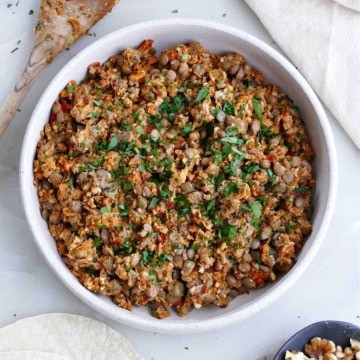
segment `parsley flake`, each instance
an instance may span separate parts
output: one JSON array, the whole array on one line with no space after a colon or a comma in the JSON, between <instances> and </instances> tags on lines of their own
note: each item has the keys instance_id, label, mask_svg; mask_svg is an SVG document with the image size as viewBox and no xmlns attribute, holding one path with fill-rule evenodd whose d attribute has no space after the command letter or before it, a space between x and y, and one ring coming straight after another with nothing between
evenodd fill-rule
<instances>
[{"instance_id":1,"label":"parsley flake","mask_svg":"<svg viewBox=\"0 0 360 360\"><path fill-rule=\"evenodd\" d=\"M209 91L209 88L207 87L202 87L197 95L197 96L195 100L196 102L200 102L205 99L208 95Z\"/></svg>"},{"instance_id":2,"label":"parsley flake","mask_svg":"<svg viewBox=\"0 0 360 360\"><path fill-rule=\"evenodd\" d=\"M261 121L263 120L262 112L262 108L260 99L258 98L253 98L252 101L254 107L254 111L257 118Z\"/></svg>"}]
</instances>

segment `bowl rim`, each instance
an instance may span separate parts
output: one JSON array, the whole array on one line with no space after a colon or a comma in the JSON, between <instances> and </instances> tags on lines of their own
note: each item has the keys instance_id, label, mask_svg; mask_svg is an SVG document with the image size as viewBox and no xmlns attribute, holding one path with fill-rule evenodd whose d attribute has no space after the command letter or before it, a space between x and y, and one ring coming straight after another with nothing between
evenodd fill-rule
<instances>
[{"instance_id":1,"label":"bowl rim","mask_svg":"<svg viewBox=\"0 0 360 360\"><path fill-rule=\"evenodd\" d=\"M307 267L317 252L327 231L334 211L337 188L337 161L333 136L326 114L318 98L310 86L293 64L268 44L242 30L226 25L211 21L186 18L178 18L146 21L121 28L105 35L83 49L62 67L43 92L34 109L27 126L21 150L19 171L21 198L27 221L36 244L46 263L69 290L90 307L109 318L126 325L148 331L184 334L209 331L235 324L259 312L271 304L288 290L297 280ZM42 246L31 220L34 205L31 204L29 196L29 181L25 174L29 172L29 150L33 151L32 140L32 128L35 126L37 115L46 99L47 95L58 81L65 69L75 63L81 58L86 58L86 54L101 43L111 41L124 34L150 28L156 28L161 26L194 26L225 33L239 38L260 49L277 62L284 68L306 94L312 105L317 115L323 132L330 165L329 191L325 209L317 235L307 252L306 256L293 267L291 275L280 280L281 284L277 287L275 292L271 291L255 302L251 301L241 310L208 319L180 322L167 322L151 318L144 319L129 312L120 315L119 311L114 317L113 304L104 304L97 295L91 293L80 284L74 283L69 276L73 277L72 273L66 274L56 266L56 259L50 258Z\"/></svg>"}]
</instances>

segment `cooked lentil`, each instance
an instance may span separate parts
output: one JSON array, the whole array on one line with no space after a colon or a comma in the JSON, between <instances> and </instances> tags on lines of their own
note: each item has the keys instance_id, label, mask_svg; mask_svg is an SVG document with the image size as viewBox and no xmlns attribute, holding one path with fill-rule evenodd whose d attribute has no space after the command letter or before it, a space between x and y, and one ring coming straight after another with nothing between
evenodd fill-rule
<instances>
[{"instance_id":1,"label":"cooked lentil","mask_svg":"<svg viewBox=\"0 0 360 360\"><path fill-rule=\"evenodd\" d=\"M52 107L49 122L42 131L34 162L34 172L42 216L47 221L59 253L71 271L87 289L100 294L110 296L118 306L131 310L133 305L149 305L153 317L164 318L170 314L169 308L174 307L180 316L186 315L190 309L213 305L224 307L237 296L276 280L279 274L289 271L294 264L296 255L310 234L311 190L316 186L310 163L313 151L296 106L277 86L266 82L260 72L252 68L239 53L217 55L209 52L198 43L180 44L164 51L157 57L151 40L146 40L137 48L129 48L109 58L104 64L96 63L89 65L86 78L80 82L70 81Z\"/></svg>"}]
</instances>

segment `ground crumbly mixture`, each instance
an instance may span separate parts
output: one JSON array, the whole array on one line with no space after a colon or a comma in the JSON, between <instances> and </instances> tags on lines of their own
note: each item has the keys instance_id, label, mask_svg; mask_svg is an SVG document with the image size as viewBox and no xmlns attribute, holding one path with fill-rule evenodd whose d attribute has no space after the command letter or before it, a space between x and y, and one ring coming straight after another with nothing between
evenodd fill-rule
<instances>
[{"instance_id":1,"label":"ground crumbly mixture","mask_svg":"<svg viewBox=\"0 0 360 360\"><path fill-rule=\"evenodd\" d=\"M314 337L309 342L305 344L304 348L304 352L291 351L287 351L284 360L360 360L360 341L351 338L348 346L344 347L337 345L332 341L326 338Z\"/></svg>"},{"instance_id":2,"label":"ground crumbly mixture","mask_svg":"<svg viewBox=\"0 0 360 360\"><path fill-rule=\"evenodd\" d=\"M163 318L169 315L171 306L183 317L190 309L213 305L224 307L237 296L276 280L279 273L288 272L311 230L311 191L315 184L310 163L314 153L296 107L277 85L267 84L261 73L253 69L239 53L211 54L198 43L180 44L156 56L152 40L146 40L137 48L130 48L104 62L89 65L86 78L78 84L74 81L68 83L53 106L49 121L42 131L34 163L34 171L42 215L47 222L60 254L71 271L88 290L111 297L116 304L130 310L133 305L149 305L153 316Z\"/></svg>"}]
</instances>

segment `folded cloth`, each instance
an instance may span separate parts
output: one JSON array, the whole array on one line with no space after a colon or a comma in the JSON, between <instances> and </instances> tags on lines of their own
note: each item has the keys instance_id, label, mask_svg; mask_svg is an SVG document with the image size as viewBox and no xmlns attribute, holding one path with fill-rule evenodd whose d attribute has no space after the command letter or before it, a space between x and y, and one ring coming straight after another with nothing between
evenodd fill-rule
<instances>
[{"instance_id":1,"label":"folded cloth","mask_svg":"<svg viewBox=\"0 0 360 360\"><path fill-rule=\"evenodd\" d=\"M360 0L303 0L299 1L289 0L245 0L258 17L275 41L299 70L360 150Z\"/></svg>"}]
</instances>

